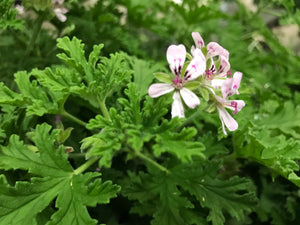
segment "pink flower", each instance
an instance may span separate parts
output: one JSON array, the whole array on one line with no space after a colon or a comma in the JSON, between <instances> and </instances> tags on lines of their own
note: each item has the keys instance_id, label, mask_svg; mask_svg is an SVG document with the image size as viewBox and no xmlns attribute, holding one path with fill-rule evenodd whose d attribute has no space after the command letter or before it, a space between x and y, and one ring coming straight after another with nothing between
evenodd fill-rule
<instances>
[{"instance_id":1,"label":"pink flower","mask_svg":"<svg viewBox=\"0 0 300 225\"><path fill-rule=\"evenodd\" d=\"M217 43L215 42L210 42L206 47L207 53L206 58L210 64L209 68L205 71L205 77L214 88L216 88L220 87L225 77L229 74L231 74L230 69L229 56L229 52ZM192 35L195 45L194 47L193 45L191 51L193 55L195 50L196 49L201 49L205 47L204 41L203 40L201 36L198 32L192 32ZM213 58L217 56L218 56L218 60L215 62ZM217 67L215 66L218 65Z\"/></svg>"},{"instance_id":2,"label":"pink flower","mask_svg":"<svg viewBox=\"0 0 300 225\"><path fill-rule=\"evenodd\" d=\"M239 94L238 90L242 76L242 72L235 72L232 78L229 78L224 81L221 86L222 98L216 95L214 96L218 103L217 106L219 117L222 123L223 132L226 136L227 134L225 129L225 125L227 127L229 131L233 131L237 129L238 128L238 124L234 118L227 112L225 108L231 109L233 112L233 114L237 114L245 105L245 102L242 100L227 100L226 98L231 96L236 93L237 94Z\"/></svg>"},{"instance_id":3,"label":"pink flower","mask_svg":"<svg viewBox=\"0 0 300 225\"><path fill-rule=\"evenodd\" d=\"M54 5L54 9L53 10L56 16L61 22L65 22L67 19L68 18L64 15L68 12L68 9L64 7L63 6L64 0L52 0L52 4Z\"/></svg>"},{"instance_id":4,"label":"pink flower","mask_svg":"<svg viewBox=\"0 0 300 225\"><path fill-rule=\"evenodd\" d=\"M217 43L215 42L209 42L207 46L207 58L213 57L216 56L224 56L228 61L229 57L229 52ZM196 46L196 50L197 48L199 49L203 48L205 45L203 39L199 33L197 32L192 32L192 36ZM192 54L195 49L194 45L193 47L192 45Z\"/></svg>"},{"instance_id":5,"label":"pink flower","mask_svg":"<svg viewBox=\"0 0 300 225\"><path fill-rule=\"evenodd\" d=\"M185 116L184 113L184 108L181 99L182 98L186 105L190 108L194 108L200 104L200 100L197 95L187 88L185 86L188 82L197 78L202 75L205 71L206 67L206 60L201 50L197 48L194 52L194 56L185 70L186 71L182 71L186 56L186 48L182 45L172 45L168 47L166 56L171 70L175 78L173 79L170 78L170 83L161 83L153 84L149 87L148 92L149 96L155 98L170 92L175 91L173 95L172 112L172 118L177 116L181 118Z\"/></svg>"}]
</instances>

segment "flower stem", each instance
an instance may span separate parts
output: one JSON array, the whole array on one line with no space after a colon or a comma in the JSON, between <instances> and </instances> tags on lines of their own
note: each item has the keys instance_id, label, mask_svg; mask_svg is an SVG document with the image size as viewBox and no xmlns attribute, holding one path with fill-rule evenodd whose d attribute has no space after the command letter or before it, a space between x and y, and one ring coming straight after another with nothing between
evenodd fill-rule
<instances>
[{"instance_id":1,"label":"flower stem","mask_svg":"<svg viewBox=\"0 0 300 225\"><path fill-rule=\"evenodd\" d=\"M86 127L87 123L86 123L83 121L72 115L64 110L59 114L63 116L64 116L64 117L69 119L77 123L78 124L83 126Z\"/></svg>"},{"instance_id":2,"label":"flower stem","mask_svg":"<svg viewBox=\"0 0 300 225\"><path fill-rule=\"evenodd\" d=\"M77 175L82 173L83 172L93 164L100 158L97 157L93 157L91 158L82 165L75 170L73 172L74 175Z\"/></svg>"},{"instance_id":3,"label":"flower stem","mask_svg":"<svg viewBox=\"0 0 300 225\"><path fill-rule=\"evenodd\" d=\"M196 118L198 117L201 112L201 110L198 110L195 112L185 120L184 120L180 126L178 127L178 131L179 130L185 126L190 123Z\"/></svg>"},{"instance_id":4,"label":"flower stem","mask_svg":"<svg viewBox=\"0 0 300 225\"><path fill-rule=\"evenodd\" d=\"M162 171L167 172L165 173L170 174L170 171L166 168L162 166L155 161L141 153L142 152L136 151L135 152L136 156L137 156L142 159L148 162Z\"/></svg>"},{"instance_id":5,"label":"flower stem","mask_svg":"<svg viewBox=\"0 0 300 225\"><path fill-rule=\"evenodd\" d=\"M105 104L105 100L101 100L103 101L99 101L100 108L103 115L106 119L110 119L110 115L107 109Z\"/></svg>"}]
</instances>

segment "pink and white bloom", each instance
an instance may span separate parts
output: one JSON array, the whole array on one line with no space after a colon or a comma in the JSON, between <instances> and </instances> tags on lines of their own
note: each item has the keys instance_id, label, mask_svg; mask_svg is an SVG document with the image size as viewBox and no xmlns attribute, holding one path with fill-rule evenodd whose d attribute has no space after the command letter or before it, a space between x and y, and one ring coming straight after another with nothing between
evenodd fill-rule
<instances>
[{"instance_id":1,"label":"pink and white bloom","mask_svg":"<svg viewBox=\"0 0 300 225\"><path fill-rule=\"evenodd\" d=\"M184 109L181 98L189 108L194 108L200 104L200 100L197 95L187 88L185 87L186 83L197 78L202 75L205 71L206 67L206 60L201 50L199 49L195 49L193 58L185 70L186 71L182 71L183 66L186 58L186 48L181 44L179 45L172 45L168 47L166 56L171 70L175 78L169 81L171 83L161 83L153 84L149 87L148 92L149 96L155 98L170 92L175 91L173 95L172 112L172 118L177 116L181 118L185 117L184 113Z\"/></svg>"},{"instance_id":2,"label":"pink and white bloom","mask_svg":"<svg viewBox=\"0 0 300 225\"><path fill-rule=\"evenodd\" d=\"M224 56L228 61L229 57L229 52L217 43L215 42L209 42L207 46L207 56L205 57L209 58L217 56ZM191 51L193 55L193 52L196 50L194 49L199 49L203 48L205 45L203 39L199 33L197 32L192 32L192 37L196 46L196 48L193 45Z\"/></svg>"},{"instance_id":3,"label":"pink and white bloom","mask_svg":"<svg viewBox=\"0 0 300 225\"><path fill-rule=\"evenodd\" d=\"M218 96L214 95L218 103L217 106L218 111L220 120L221 120L222 124L223 133L227 136L227 133L225 129L225 125L227 127L229 131L233 131L237 129L238 128L238 124L234 118L229 114L225 108L231 109L233 112L233 114L237 114L245 105L245 102L242 100L227 100L226 98L231 96L234 94L239 94L238 89L240 85L240 82L242 78L242 73L240 72L235 72L232 78L229 78L224 81L221 86L222 98Z\"/></svg>"},{"instance_id":4,"label":"pink and white bloom","mask_svg":"<svg viewBox=\"0 0 300 225\"><path fill-rule=\"evenodd\" d=\"M52 0L52 5L53 3L54 7L53 11L58 19L62 22L65 22L67 19L66 15L65 15L68 11L68 9L63 6L64 0Z\"/></svg>"},{"instance_id":5,"label":"pink and white bloom","mask_svg":"<svg viewBox=\"0 0 300 225\"><path fill-rule=\"evenodd\" d=\"M229 74L231 74L230 69L229 56L229 52L217 43L215 42L210 42L206 47L207 51L206 59L211 61L210 62L210 66L205 72L205 79L208 81L206 82L210 84L215 88L219 88L224 80L224 76L225 77ZM202 49L205 45L203 39L199 33L197 32L192 32L192 36L195 44L195 46L192 46L191 51L193 55L196 49ZM218 56L218 63L215 62L213 58L217 56ZM216 64L218 64L218 67L216 67Z\"/></svg>"}]
</instances>

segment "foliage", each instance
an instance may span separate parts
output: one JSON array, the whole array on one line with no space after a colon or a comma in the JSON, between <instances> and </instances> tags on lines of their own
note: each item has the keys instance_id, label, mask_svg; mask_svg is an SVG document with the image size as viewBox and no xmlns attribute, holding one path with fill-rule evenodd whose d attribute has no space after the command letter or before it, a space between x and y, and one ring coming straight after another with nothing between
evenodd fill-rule
<instances>
[{"instance_id":1,"label":"foliage","mask_svg":"<svg viewBox=\"0 0 300 225\"><path fill-rule=\"evenodd\" d=\"M95 1L81 0L65 1L61 5L48 0L23 0L24 15L15 8L19 1L1 0L0 5L0 72L1 76L0 91L0 225L13 224L106 224L110 225L125 224L181 225L208 224L269 224L280 225L300 223L299 209L300 109L299 46L287 46L272 30L289 25L299 28L299 1L281 0L260 0L246 6L245 1L187 0L177 3L170 0L159 1L117 0ZM226 136L222 133L221 124L209 89L198 88L201 78L186 86L202 96L200 106L194 109L185 107L186 118L169 118L173 100L171 92L158 98L151 98L148 94L148 88L156 79L169 83L171 73L167 65L166 52L168 46L181 43L190 47L194 44L190 33L195 31L200 32L207 46L209 40L217 42L230 52L231 72L239 71L243 73L239 98L245 101L246 105L240 113L234 116L239 125L238 130ZM68 9L66 22L62 22L57 15L57 7ZM298 43L294 36L290 44Z\"/></svg>"}]
</instances>

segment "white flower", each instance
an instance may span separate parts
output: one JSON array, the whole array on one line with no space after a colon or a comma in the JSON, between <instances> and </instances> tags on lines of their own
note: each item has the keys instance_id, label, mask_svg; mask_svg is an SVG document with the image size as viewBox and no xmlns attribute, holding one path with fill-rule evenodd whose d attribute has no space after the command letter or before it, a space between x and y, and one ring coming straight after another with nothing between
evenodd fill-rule
<instances>
[{"instance_id":1,"label":"white flower","mask_svg":"<svg viewBox=\"0 0 300 225\"><path fill-rule=\"evenodd\" d=\"M175 76L175 79L170 80L170 83L159 83L151 85L148 90L149 96L155 98L170 92L175 91L173 95L172 112L172 117L185 117L184 112L184 108L181 99L182 98L186 105L190 108L194 108L200 104L200 100L197 95L184 86L188 83L187 82L195 79L202 75L205 71L206 67L206 60L201 50L196 48L193 55L193 58L187 67L185 71L182 71L186 56L186 48L182 45L171 45L167 50L167 59L170 68L172 72Z\"/></svg>"}]
</instances>

